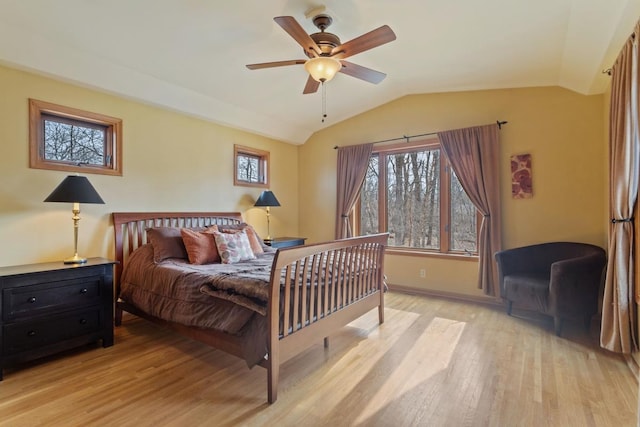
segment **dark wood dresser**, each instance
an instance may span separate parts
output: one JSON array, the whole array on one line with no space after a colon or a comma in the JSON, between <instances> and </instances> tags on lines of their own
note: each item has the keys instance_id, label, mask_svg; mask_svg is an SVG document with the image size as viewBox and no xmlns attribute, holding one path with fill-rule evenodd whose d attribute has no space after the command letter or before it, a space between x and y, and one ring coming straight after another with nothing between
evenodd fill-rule
<instances>
[{"instance_id":1,"label":"dark wood dresser","mask_svg":"<svg viewBox=\"0 0 640 427\"><path fill-rule=\"evenodd\" d=\"M72 265L56 262L5 267L0 267L0 381L3 368L48 355L74 347L101 340L104 347L112 346L114 341L113 318L113 267L116 262L102 258L89 258L85 264Z\"/></svg>"}]
</instances>

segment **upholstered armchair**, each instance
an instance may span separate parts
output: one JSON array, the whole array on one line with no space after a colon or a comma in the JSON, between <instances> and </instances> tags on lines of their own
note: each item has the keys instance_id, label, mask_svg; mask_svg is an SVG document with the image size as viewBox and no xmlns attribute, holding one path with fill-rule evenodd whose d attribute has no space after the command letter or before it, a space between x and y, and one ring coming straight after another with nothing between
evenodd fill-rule
<instances>
[{"instance_id":1,"label":"upholstered armchair","mask_svg":"<svg viewBox=\"0 0 640 427\"><path fill-rule=\"evenodd\" d=\"M603 277L603 272L606 265L606 254L602 248L590 244L570 242L552 242L505 250L496 253L495 256L498 266L501 296L507 303L507 313L511 315L513 304L526 309L534 310L553 317L556 336L560 336L563 320L569 318L577 318L583 320L588 328L592 317L597 312L598 294Z\"/></svg>"}]
</instances>

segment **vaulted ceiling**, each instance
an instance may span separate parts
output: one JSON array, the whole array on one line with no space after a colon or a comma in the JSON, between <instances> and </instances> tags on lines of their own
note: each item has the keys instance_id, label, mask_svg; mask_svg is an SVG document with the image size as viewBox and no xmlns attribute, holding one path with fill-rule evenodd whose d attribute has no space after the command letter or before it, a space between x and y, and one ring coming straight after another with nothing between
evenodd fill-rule
<instances>
[{"instance_id":1,"label":"vaulted ceiling","mask_svg":"<svg viewBox=\"0 0 640 427\"><path fill-rule=\"evenodd\" d=\"M640 0L326 0L322 2L299 0L108 0L0 0L0 63L46 75L295 144L302 144L316 131L407 94L557 85L586 95L604 92L610 79L601 70L610 67L640 15ZM301 48L272 18L277 16L292 15L309 34L318 31L305 13L322 5L334 21L328 30L345 42L385 24L394 30L397 40L351 57L348 61L386 73L386 79L376 85L340 73L325 85L326 121L321 121L323 91L302 95L307 75L302 65L248 71L245 64L305 58Z\"/></svg>"}]
</instances>

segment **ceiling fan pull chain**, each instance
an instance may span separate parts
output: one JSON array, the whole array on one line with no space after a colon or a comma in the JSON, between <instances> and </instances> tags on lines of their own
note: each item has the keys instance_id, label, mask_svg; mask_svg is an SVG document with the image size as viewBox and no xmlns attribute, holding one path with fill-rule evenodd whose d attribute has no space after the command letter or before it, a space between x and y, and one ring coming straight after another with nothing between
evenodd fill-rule
<instances>
[{"instance_id":1,"label":"ceiling fan pull chain","mask_svg":"<svg viewBox=\"0 0 640 427\"><path fill-rule=\"evenodd\" d=\"M324 123L327 116L326 111L326 87L324 82L321 82L322 88L322 123Z\"/></svg>"}]
</instances>

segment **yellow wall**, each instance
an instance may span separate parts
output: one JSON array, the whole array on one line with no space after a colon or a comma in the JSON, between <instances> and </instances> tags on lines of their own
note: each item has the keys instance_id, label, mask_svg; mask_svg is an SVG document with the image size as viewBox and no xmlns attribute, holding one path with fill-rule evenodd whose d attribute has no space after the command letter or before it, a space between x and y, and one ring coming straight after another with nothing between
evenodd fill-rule
<instances>
[{"instance_id":1,"label":"yellow wall","mask_svg":"<svg viewBox=\"0 0 640 427\"><path fill-rule=\"evenodd\" d=\"M561 240L581 241L606 246L606 163L606 144L603 138L604 131L603 96L585 96L557 87L546 87L416 95L407 96L317 132L300 149L299 159L300 179L300 232L312 241L333 239L334 227L336 180L336 145L350 145L408 135L493 123L498 119L509 121L500 132L503 223L503 247L507 248L548 241ZM476 287L477 262L427 257L387 255L385 267L389 283L429 290L461 293L478 297L481 293ZM533 198L525 200L511 199L509 156L518 153L532 153ZM419 278L419 270L425 268L426 278Z\"/></svg>"},{"instance_id":2,"label":"yellow wall","mask_svg":"<svg viewBox=\"0 0 640 427\"><path fill-rule=\"evenodd\" d=\"M110 215L112 211L240 210L262 235L267 235L264 211L251 207L260 190L233 186L233 143L269 150L271 154L272 188L283 206L272 210L271 235L305 235L310 243L334 238L336 145L348 145L433 131L490 123L498 119L510 121L500 132L503 215L503 242L505 248L552 240L576 240L606 246L606 158L604 96L584 96L559 88L529 88L406 96L318 132L299 147L73 85L10 68L0 67L0 173L4 184L0 193L0 265L61 260L73 251L71 205L41 202L67 173L28 168L28 97L123 118L124 140L124 176L87 175L107 204L82 206L78 252L85 256L114 256ZM476 285L476 261L408 256L388 255L385 269L390 283L422 289L480 296ZM528 200L513 200L510 196L509 155L526 152L533 155L534 197ZM420 269L426 269L426 278L419 278Z\"/></svg>"},{"instance_id":3,"label":"yellow wall","mask_svg":"<svg viewBox=\"0 0 640 427\"><path fill-rule=\"evenodd\" d=\"M116 211L242 211L247 221L255 226L259 234L267 236L265 211L252 206L261 189L233 186L233 144L239 144L269 151L271 162L271 188L283 206L272 209L271 230L272 235L298 235L298 218L297 147L291 145L95 91L63 83L15 69L0 67L0 179L3 183L0 193L0 266L60 260L73 255L73 233L70 204L42 202L68 173L28 168L28 97L121 118L123 122L123 177L87 174L88 178L105 201L105 205L81 205L79 252L81 256L113 256L113 234L110 223L110 213Z\"/></svg>"}]
</instances>

